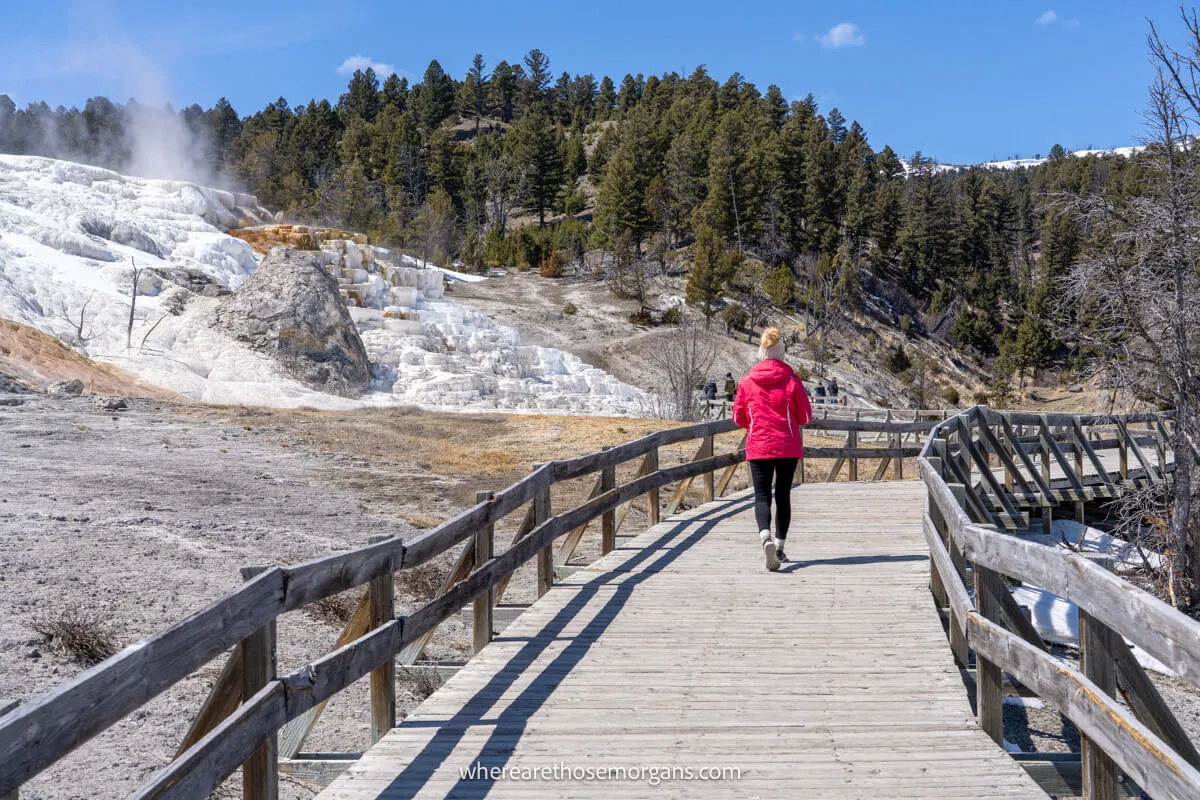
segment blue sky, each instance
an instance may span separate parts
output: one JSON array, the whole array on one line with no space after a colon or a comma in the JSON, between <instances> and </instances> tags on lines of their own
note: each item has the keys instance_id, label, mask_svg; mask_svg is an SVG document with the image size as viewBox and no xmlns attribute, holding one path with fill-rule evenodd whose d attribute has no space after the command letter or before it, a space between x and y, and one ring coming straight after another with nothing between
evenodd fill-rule
<instances>
[{"instance_id":1,"label":"blue sky","mask_svg":"<svg viewBox=\"0 0 1200 800\"><path fill-rule=\"evenodd\" d=\"M80 106L92 95L209 106L224 94L243 116L282 95L293 104L342 93L347 76L338 69L355 56L419 78L432 57L460 79L477 51L491 64L502 59L514 61L535 46L547 52L554 72L609 74L618 82L625 73L689 72L701 63L721 82L735 69L763 89L776 82L790 99L813 93L823 112L833 107L864 125L875 148L889 143L901 156L920 150L946 163L966 163L1046 152L1056 141L1071 149L1131 144L1140 133L1150 70L1144 42L1148 16L1182 45L1177 3L1153 0L1135 2L981 2L971 0L915 2L646 2L561 3L364 1L253 3L212 0L193 3L0 0L0 89L22 105L33 100Z\"/></svg>"}]
</instances>

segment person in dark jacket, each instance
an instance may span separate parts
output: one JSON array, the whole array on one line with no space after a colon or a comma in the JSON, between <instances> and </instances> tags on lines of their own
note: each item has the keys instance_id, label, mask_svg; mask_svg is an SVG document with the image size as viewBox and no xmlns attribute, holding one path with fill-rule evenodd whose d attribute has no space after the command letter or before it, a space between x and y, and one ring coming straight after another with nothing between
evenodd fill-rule
<instances>
[{"instance_id":1,"label":"person in dark jacket","mask_svg":"<svg viewBox=\"0 0 1200 800\"><path fill-rule=\"evenodd\" d=\"M784 547L791 519L790 491L796 468L803 455L802 427L812 419L812 412L804 386L793 370L783 361L784 349L778 328L769 328L763 334L759 350L760 361L739 384L732 416L736 424L747 429L746 457L750 467L755 496L755 515L767 569L775 572L786 558ZM775 535L771 534L771 512L772 494L775 502Z\"/></svg>"},{"instance_id":2,"label":"person in dark jacket","mask_svg":"<svg viewBox=\"0 0 1200 800\"><path fill-rule=\"evenodd\" d=\"M733 378L732 373L727 372L724 383L724 390L727 402L733 402L734 400L737 389L737 381Z\"/></svg>"},{"instance_id":3,"label":"person in dark jacket","mask_svg":"<svg viewBox=\"0 0 1200 800\"><path fill-rule=\"evenodd\" d=\"M715 380L711 377L709 377L706 382L704 388L704 393L706 400L711 401L716 400L717 389Z\"/></svg>"}]
</instances>

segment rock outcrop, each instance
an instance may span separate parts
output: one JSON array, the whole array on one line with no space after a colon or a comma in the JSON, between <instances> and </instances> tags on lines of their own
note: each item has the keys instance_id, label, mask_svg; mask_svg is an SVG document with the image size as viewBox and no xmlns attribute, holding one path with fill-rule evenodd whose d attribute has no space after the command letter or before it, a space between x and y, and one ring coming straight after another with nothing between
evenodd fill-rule
<instances>
[{"instance_id":1,"label":"rock outcrop","mask_svg":"<svg viewBox=\"0 0 1200 800\"><path fill-rule=\"evenodd\" d=\"M280 246L272 248L255 272L233 295L223 300L215 313L218 326L233 338L274 359L286 373L310 388L347 397L357 397L367 389L371 379L368 357L357 329L339 292L338 283L323 266L316 254Z\"/></svg>"}]
</instances>

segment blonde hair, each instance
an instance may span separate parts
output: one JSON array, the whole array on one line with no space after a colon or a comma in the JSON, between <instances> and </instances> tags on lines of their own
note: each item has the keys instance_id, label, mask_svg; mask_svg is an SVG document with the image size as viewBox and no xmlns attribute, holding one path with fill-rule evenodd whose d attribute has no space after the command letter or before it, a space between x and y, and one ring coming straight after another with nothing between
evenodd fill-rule
<instances>
[{"instance_id":1,"label":"blonde hair","mask_svg":"<svg viewBox=\"0 0 1200 800\"><path fill-rule=\"evenodd\" d=\"M764 331L760 339L759 356L760 360L765 360L769 359L782 360L784 355L785 349L781 336L781 331L776 327L770 327Z\"/></svg>"}]
</instances>

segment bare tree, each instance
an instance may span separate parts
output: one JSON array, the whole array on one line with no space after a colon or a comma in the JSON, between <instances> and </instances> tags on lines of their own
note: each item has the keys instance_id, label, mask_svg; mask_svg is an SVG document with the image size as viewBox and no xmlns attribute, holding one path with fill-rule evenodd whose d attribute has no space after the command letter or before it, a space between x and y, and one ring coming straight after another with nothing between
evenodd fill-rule
<instances>
[{"instance_id":1,"label":"bare tree","mask_svg":"<svg viewBox=\"0 0 1200 800\"><path fill-rule=\"evenodd\" d=\"M126 349L131 349L132 335L135 320L137 299L139 292L139 280L143 269L136 267L136 259L131 258L132 268L132 277L131 284L130 305L127 326Z\"/></svg>"},{"instance_id":2,"label":"bare tree","mask_svg":"<svg viewBox=\"0 0 1200 800\"><path fill-rule=\"evenodd\" d=\"M102 334L95 331L92 319L88 315L88 308L97 292L91 291L77 312L72 311L63 303L54 316L70 325L73 331L73 339L72 344L79 347L85 347L88 343Z\"/></svg>"},{"instance_id":3,"label":"bare tree","mask_svg":"<svg viewBox=\"0 0 1200 800\"><path fill-rule=\"evenodd\" d=\"M680 325L658 341L650 351L649 359L659 373L659 385L655 393L658 403L657 414L664 418L688 421L700 419L702 408L696 393L711 369L716 356L716 344L711 335L700 325L688 322Z\"/></svg>"},{"instance_id":4,"label":"bare tree","mask_svg":"<svg viewBox=\"0 0 1200 800\"><path fill-rule=\"evenodd\" d=\"M1200 489L1190 441L1200 440L1200 278L1196 272L1200 259L1200 152L1190 136L1200 117L1200 29L1194 12L1182 12L1190 37L1186 55L1166 45L1152 25L1148 46L1157 69L1146 117L1150 129L1140 158L1149 173L1140 195L1127 198L1110 192L1061 199L1082 224L1093 244L1063 281L1063 312L1072 305L1081 324L1080 340L1096 354L1095 363L1126 408L1140 402L1174 410L1176 427L1170 442L1175 462L1174 480L1168 492L1152 489L1129 495L1124 505L1132 527L1160 526L1165 534L1170 574L1168 590L1177 607L1200 608L1200 521L1192 511Z\"/></svg>"}]
</instances>

